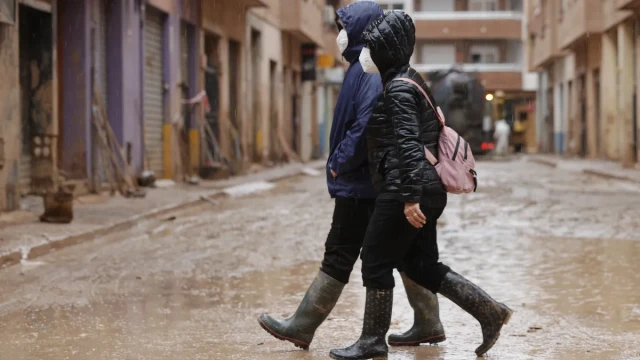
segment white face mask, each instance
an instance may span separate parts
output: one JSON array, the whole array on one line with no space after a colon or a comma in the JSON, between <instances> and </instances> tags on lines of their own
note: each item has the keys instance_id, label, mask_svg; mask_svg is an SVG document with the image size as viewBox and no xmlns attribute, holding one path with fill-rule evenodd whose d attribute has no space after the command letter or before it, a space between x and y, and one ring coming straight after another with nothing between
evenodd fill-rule
<instances>
[{"instance_id":1,"label":"white face mask","mask_svg":"<svg viewBox=\"0 0 640 360\"><path fill-rule=\"evenodd\" d=\"M345 52L348 47L348 45L349 41L347 32L343 28L339 33L337 37L337 45L341 55Z\"/></svg>"},{"instance_id":2,"label":"white face mask","mask_svg":"<svg viewBox=\"0 0 640 360\"><path fill-rule=\"evenodd\" d=\"M361 52L360 56L359 57L359 61L361 64L363 68L364 72L369 73L375 74L379 73L379 70L374 62L371 57L370 50L369 48L365 47L364 47Z\"/></svg>"}]
</instances>

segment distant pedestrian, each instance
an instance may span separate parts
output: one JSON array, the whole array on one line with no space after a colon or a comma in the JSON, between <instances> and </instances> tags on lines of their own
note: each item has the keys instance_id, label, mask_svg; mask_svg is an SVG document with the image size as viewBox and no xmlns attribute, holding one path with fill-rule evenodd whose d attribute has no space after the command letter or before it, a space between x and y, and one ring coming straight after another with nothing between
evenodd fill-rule
<instances>
[{"instance_id":1,"label":"distant pedestrian","mask_svg":"<svg viewBox=\"0 0 640 360\"><path fill-rule=\"evenodd\" d=\"M375 107L367 130L367 141L371 173L379 195L366 235L362 251L362 273L366 296L363 326L359 340L348 348L331 350L330 355L333 359L367 359L387 356L388 348L385 339L391 320L394 282L393 269L401 264L409 278L433 292L438 292L452 301L477 319L482 327L483 344L475 350L478 357L484 354L497 342L502 326L510 319L512 312L506 305L497 302L481 289L440 262L437 240L437 221L447 205L447 194L435 168L425 157L425 148L437 155L440 127L437 116L420 90L411 83L397 80L402 77L417 82L435 105L429 88L420 74L410 67L409 63L415 44L415 28L412 19L402 11L391 11L372 23L363 35L366 45L359 58L366 72L381 73L384 90Z\"/></svg>"},{"instance_id":2,"label":"distant pedestrian","mask_svg":"<svg viewBox=\"0 0 640 360\"><path fill-rule=\"evenodd\" d=\"M319 272L306 293L295 314L287 319L277 320L263 313L259 318L260 325L276 338L289 341L298 347L305 349L309 347L315 332L332 310L349 278L360 252L370 217L375 205L376 192L369 175L365 131L376 100L382 91L381 75L365 73L359 59L364 44L361 40L362 33L372 21L382 15L383 11L375 2L364 1L353 3L337 11L337 23L340 30L337 40L342 55L350 64L345 76L341 91L335 109L331 133L331 153L326 169L329 192L335 203L332 225L326 240L324 258ZM390 343L401 345L418 345L422 343L436 343L445 340L445 335L439 317L438 299L434 294L404 277L407 296L415 312L413 327L406 333L390 337Z\"/></svg>"},{"instance_id":3,"label":"distant pedestrian","mask_svg":"<svg viewBox=\"0 0 640 360\"><path fill-rule=\"evenodd\" d=\"M496 141L496 151L497 155L503 156L508 154L509 146L509 138L511 131L511 129L505 119L501 119L496 121L495 125L494 138Z\"/></svg>"}]
</instances>

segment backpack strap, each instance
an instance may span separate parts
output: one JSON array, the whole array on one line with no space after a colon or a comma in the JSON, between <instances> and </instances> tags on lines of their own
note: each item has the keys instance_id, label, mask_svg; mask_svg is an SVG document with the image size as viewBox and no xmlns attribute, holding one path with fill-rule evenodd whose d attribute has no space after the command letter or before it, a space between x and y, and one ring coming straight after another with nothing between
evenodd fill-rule
<instances>
[{"instance_id":1,"label":"backpack strap","mask_svg":"<svg viewBox=\"0 0 640 360\"><path fill-rule=\"evenodd\" d=\"M436 108L429 97L424 89L418 83L413 80L409 78L403 78L396 78L391 81L403 81L411 84L418 88L422 94L423 94L430 106L432 108L436 115L440 123L444 128L445 124L445 121L443 116L442 116L440 108Z\"/></svg>"},{"instance_id":2,"label":"backpack strap","mask_svg":"<svg viewBox=\"0 0 640 360\"><path fill-rule=\"evenodd\" d=\"M442 127L445 127L445 122L444 117L441 112L440 107L436 108L429 97L426 92L418 83L411 79L407 78L396 78L391 81L403 81L412 84L419 89L426 99L430 106L433 110L435 112L436 116ZM428 150L426 146L422 146L424 147L425 156L431 165L435 167L439 162L435 156Z\"/></svg>"}]
</instances>

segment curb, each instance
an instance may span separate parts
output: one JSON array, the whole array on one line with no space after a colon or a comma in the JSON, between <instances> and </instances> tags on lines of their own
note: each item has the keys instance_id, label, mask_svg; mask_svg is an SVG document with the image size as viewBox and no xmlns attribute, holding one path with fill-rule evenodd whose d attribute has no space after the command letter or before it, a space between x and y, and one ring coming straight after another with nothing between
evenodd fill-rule
<instances>
[{"instance_id":1,"label":"curb","mask_svg":"<svg viewBox=\"0 0 640 360\"><path fill-rule=\"evenodd\" d=\"M11 265L19 264L23 260L31 260L45 255L54 250L58 250L93 240L99 237L115 232L120 232L128 230L132 228L141 220L147 220L165 215L169 213L183 210L207 202L207 199L212 200L220 199L229 197L222 190L215 190L207 195L202 195L190 200L153 209L147 212L89 231L55 239L49 239L45 243L25 248L12 250L6 253L0 255L0 270ZM267 176L259 181L277 182L302 175L304 167L310 167L316 169L324 168L325 163L315 162L304 164L300 164L298 168L290 173ZM250 179L244 182L240 182L236 185L251 183Z\"/></svg>"},{"instance_id":2,"label":"curb","mask_svg":"<svg viewBox=\"0 0 640 360\"><path fill-rule=\"evenodd\" d=\"M608 172L592 169L584 169L581 171L585 174L591 175L603 178L629 182L636 184L640 184L640 179L637 179L625 176L620 175L616 175Z\"/></svg>"},{"instance_id":3,"label":"curb","mask_svg":"<svg viewBox=\"0 0 640 360\"><path fill-rule=\"evenodd\" d=\"M538 158L529 158L528 161L531 162L546 166L548 167L555 168L557 167L557 163L551 160L542 159Z\"/></svg>"}]
</instances>

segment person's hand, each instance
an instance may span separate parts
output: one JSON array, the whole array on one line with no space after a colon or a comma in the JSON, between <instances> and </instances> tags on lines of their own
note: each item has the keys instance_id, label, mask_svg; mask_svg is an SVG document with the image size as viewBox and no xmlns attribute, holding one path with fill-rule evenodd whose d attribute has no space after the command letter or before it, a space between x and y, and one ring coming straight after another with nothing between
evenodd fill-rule
<instances>
[{"instance_id":1,"label":"person's hand","mask_svg":"<svg viewBox=\"0 0 640 360\"><path fill-rule=\"evenodd\" d=\"M330 172L334 179L337 177L337 173L332 169L330 169Z\"/></svg>"},{"instance_id":2,"label":"person's hand","mask_svg":"<svg viewBox=\"0 0 640 360\"><path fill-rule=\"evenodd\" d=\"M426 218L420 208L420 203L405 203L404 213L409 223L413 226L419 229L423 227L426 223Z\"/></svg>"}]
</instances>

